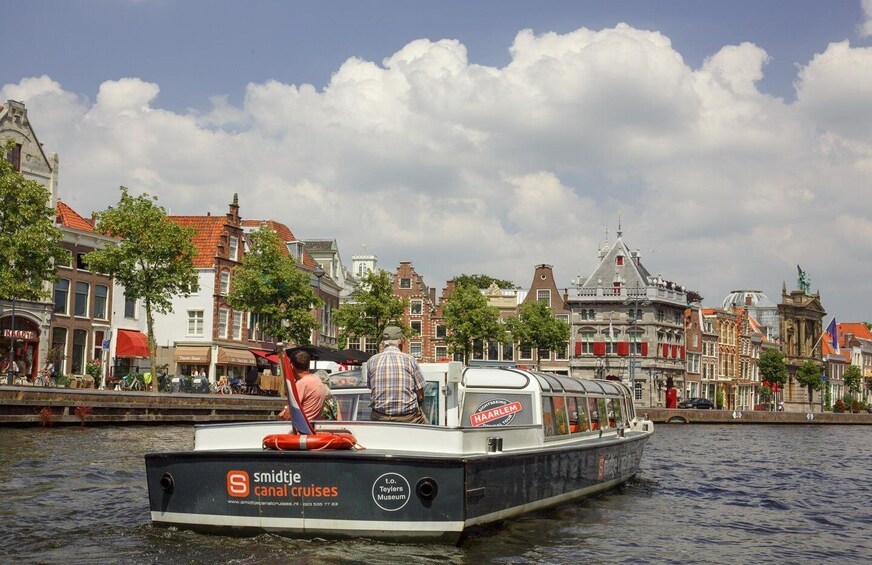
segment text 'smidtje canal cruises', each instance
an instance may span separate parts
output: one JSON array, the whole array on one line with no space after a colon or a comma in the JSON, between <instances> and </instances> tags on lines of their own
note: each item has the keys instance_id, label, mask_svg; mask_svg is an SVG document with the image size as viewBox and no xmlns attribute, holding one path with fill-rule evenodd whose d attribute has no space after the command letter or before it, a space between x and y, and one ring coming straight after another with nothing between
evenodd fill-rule
<instances>
[{"instance_id":1,"label":"text 'smidtje canal cruises'","mask_svg":"<svg viewBox=\"0 0 872 565\"><path fill-rule=\"evenodd\" d=\"M625 482L637 472L645 443L653 432L653 423L636 417L629 391L621 382L585 380L514 368L488 367L462 367L459 363L421 364L427 383L424 408L431 425L375 422L369 420L369 391L360 370L335 374L331 380L344 386L332 388L345 420L315 423L316 431L350 433L357 443L353 450L264 450L265 437L294 431L288 422L199 425L195 430L195 446L191 452L146 454L147 479L153 524L226 534L275 533L286 535L458 541L468 530L602 492Z\"/></svg>"}]
</instances>

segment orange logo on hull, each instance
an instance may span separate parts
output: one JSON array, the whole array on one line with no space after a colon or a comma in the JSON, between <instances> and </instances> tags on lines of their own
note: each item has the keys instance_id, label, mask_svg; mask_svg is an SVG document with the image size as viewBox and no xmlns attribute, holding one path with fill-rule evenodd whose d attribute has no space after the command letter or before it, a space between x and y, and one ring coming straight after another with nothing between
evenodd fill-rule
<instances>
[{"instance_id":1,"label":"orange logo on hull","mask_svg":"<svg viewBox=\"0 0 872 565\"><path fill-rule=\"evenodd\" d=\"M226 485L228 494L232 497L247 497L250 492L250 482L248 473L246 471L232 470L226 474Z\"/></svg>"}]
</instances>

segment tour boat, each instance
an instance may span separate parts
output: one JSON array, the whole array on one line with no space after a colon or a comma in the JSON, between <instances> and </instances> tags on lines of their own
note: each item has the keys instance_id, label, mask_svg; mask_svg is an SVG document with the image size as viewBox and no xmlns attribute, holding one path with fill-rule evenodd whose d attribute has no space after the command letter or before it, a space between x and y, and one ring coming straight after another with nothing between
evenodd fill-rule
<instances>
[{"instance_id":1,"label":"tour boat","mask_svg":"<svg viewBox=\"0 0 872 565\"><path fill-rule=\"evenodd\" d=\"M420 364L427 382L424 407L430 425L369 421L369 393L360 369L330 376L334 395L340 404L342 421L315 421L314 428L321 439L332 433L351 439L352 449L306 445L307 438L293 438L292 424L282 421L197 425L193 451L149 454L145 457L152 524L229 535L247 535L265 532L302 537L360 537L396 540L440 540L456 543L474 529L604 492L630 480L637 472L646 442L653 432L653 423L635 415L629 389L618 381L580 379L512 367L467 367L454 363ZM278 436L293 443L280 450L265 448L265 438Z\"/></svg>"}]
</instances>

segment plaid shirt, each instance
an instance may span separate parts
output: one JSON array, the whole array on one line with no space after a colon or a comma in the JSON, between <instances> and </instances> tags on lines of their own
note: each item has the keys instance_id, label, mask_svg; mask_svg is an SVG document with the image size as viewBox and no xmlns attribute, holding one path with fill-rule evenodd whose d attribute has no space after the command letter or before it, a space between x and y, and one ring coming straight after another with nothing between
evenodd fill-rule
<instances>
[{"instance_id":1,"label":"plaid shirt","mask_svg":"<svg viewBox=\"0 0 872 565\"><path fill-rule=\"evenodd\" d=\"M418 409L416 390L424 389L425 382L419 366L413 357L401 351L396 346L387 346L384 351L371 357L367 362L367 379L371 392L371 408L380 413L392 416L409 415Z\"/></svg>"}]
</instances>

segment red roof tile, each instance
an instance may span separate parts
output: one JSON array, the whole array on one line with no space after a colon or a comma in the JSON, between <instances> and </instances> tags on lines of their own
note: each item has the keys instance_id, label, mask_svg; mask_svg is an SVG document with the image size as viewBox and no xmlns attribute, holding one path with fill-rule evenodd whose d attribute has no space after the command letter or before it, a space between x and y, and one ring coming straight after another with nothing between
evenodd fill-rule
<instances>
[{"instance_id":1,"label":"red roof tile","mask_svg":"<svg viewBox=\"0 0 872 565\"><path fill-rule=\"evenodd\" d=\"M837 326L838 340L840 347L844 347L847 334L851 334L855 337L862 339L867 339L872 340L872 332L863 322L858 322L854 323L838 323Z\"/></svg>"},{"instance_id":2,"label":"red roof tile","mask_svg":"<svg viewBox=\"0 0 872 565\"><path fill-rule=\"evenodd\" d=\"M193 241L197 252L194 258L194 268L205 268L214 267L220 238L224 231L224 226L227 220L225 216L168 216L168 219L179 225L190 228L194 230Z\"/></svg>"},{"instance_id":3,"label":"red roof tile","mask_svg":"<svg viewBox=\"0 0 872 565\"><path fill-rule=\"evenodd\" d=\"M56 222L62 226L83 231L94 232L94 227L90 220L86 220L69 206L59 200L56 205Z\"/></svg>"},{"instance_id":4,"label":"red roof tile","mask_svg":"<svg viewBox=\"0 0 872 565\"><path fill-rule=\"evenodd\" d=\"M285 224L272 220L242 220L242 227L258 228L263 225L268 225L279 237L282 241L286 243L294 241L299 241L290 229ZM309 268L314 268L318 265L304 249L303 251L302 264ZM282 249L285 254L289 254L286 246L282 246Z\"/></svg>"}]
</instances>

